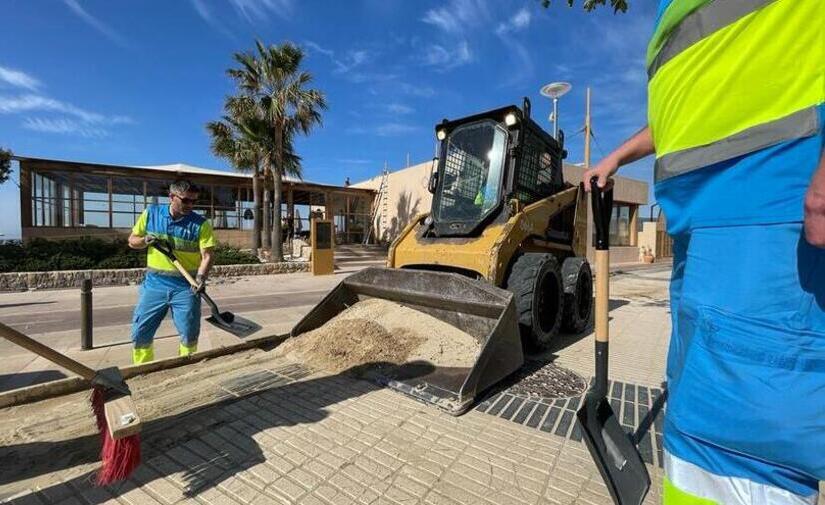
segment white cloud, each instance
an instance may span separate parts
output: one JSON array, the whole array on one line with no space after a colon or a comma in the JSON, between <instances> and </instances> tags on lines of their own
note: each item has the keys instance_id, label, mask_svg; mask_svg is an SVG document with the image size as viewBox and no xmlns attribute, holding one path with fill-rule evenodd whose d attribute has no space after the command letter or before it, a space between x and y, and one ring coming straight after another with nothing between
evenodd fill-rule
<instances>
[{"instance_id":1,"label":"white cloud","mask_svg":"<svg viewBox=\"0 0 825 505\"><path fill-rule=\"evenodd\" d=\"M23 128L39 132L77 135L86 138L104 138L109 136L109 132L105 129L93 126L83 122L65 118L55 119L33 118L26 118L22 125Z\"/></svg>"},{"instance_id":2,"label":"white cloud","mask_svg":"<svg viewBox=\"0 0 825 505\"><path fill-rule=\"evenodd\" d=\"M340 163L344 164L363 165L372 164L373 162L372 160L366 159L338 159L337 162Z\"/></svg>"},{"instance_id":3,"label":"white cloud","mask_svg":"<svg viewBox=\"0 0 825 505\"><path fill-rule=\"evenodd\" d=\"M86 110L65 102L37 94L28 94L17 96L0 96L0 114L30 114L34 113L57 114L59 116L43 117L35 117L27 116L21 127L31 130L48 133L73 134L88 138L100 138L110 135L106 128L111 126L135 124L129 116L117 115L109 116Z\"/></svg>"},{"instance_id":4,"label":"white cloud","mask_svg":"<svg viewBox=\"0 0 825 505\"><path fill-rule=\"evenodd\" d=\"M320 45L312 41L308 40L304 41L304 45L311 50L326 56L330 58L334 58L334 51L323 47Z\"/></svg>"},{"instance_id":5,"label":"white cloud","mask_svg":"<svg viewBox=\"0 0 825 505\"><path fill-rule=\"evenodd\" d=\"M435 91L432 87L421 85L414 85L407 82L402 82L398 85L397 89L406 94L417 97L425 98L429 98L435 96Z\"/></svg>"},{"instance_id":6,"label":"white cloud","mask_svg":"<svg viewBox=\"0 0 825 505\"><path fill-rule=\"evenodd\" d=\"M21 71L5 67L0 66L0 81L4 82L12 86L27 89L33 91L42 86L42 83L37 79Z\"/></svg>"},{"instance_id":7,"label":"white cloud","mask_svg":"<svg viewBox=\"0 0 825 505\"><path fill-rule=\"evenodd\" d=\"M370 60L370 53L365 50L350 50L342 59L335 59L333 55L332 57L336 67L334 71L337 73L345 73L364 65Z\"/></svg>"},{"instance_id":8,"label":"white cloud","mask_svg":"<svg viewBox=\"0 0 825 505\"><path fill-rule=\"evenodd\" d=\"M106 116L95 112L91 112L75 106L55 99L40 95L32 94L28 94L14 97L7 97L0 96L0 113L6 113L10 114L39 111L44 112L57 112L69 115L87 123L94 124L132 124L133 120L126 116Z\"/></svg>"},{"instance_id":9,"label":"white cloud","mask_svg":"<svg viewBox=\"0 0 825 505\"><path fill-rule=\"evenodd\" d=\"M503 36L507 34L517 32L525 29L529 26L531 19L531 14L526 8L522 8L506 22L499 24L495 31L499 36Z\"/></svg>"},{"instance_id":10,"label":"white cloud","mask_svg":"<svg viewBox=\"0 0 825 505\"><path fill-rule=\"evenodd\" d=\"M428 10L421 21L434 26L445 32L453 34L461 34L472 28L480 25L486 21L489 17L486 1L482 0L451 0L449 4L443 7Z\"/></svg>"},{"instance_id":11,"label":"white cloud","mask_svg":"<svg viewBox=\"0 0 825 505\"><path fill-rule=\"evenodd\" d=\"M388 113L394 114L410 114L414 112L413 108L403 104L397 103L390 103L385 106Z\"/></svg>"},{"instance_id":12,"label":"white cloud","mask_svg":"<svg viewBox=\"0 0 825 505\"><path fill-rule=\"evenodd\" d=\"M383 82L395 79L396 75L384 72L376 72L361 70L365 67L368 67L376 58L378 54L374 52L363 49L357 49L349 50L342 56L337 56L335 51L324 47L319 44L312 41L304 41L304 46L309 50L325 56L333 63L333 73L341 76L353 83L378 82Z\"/></svg>"},{"instance_id":13,"label":"white cloud","mask_svg":"<svg viewBox=\"0 0 825 505\"><path fill-rule=\"evenodd\" d=\"M90 14L79 4L77 0L63 0L66 5L79 17L85 22L116 43L122 46L127 46L125 39L119 34L108 26Z\"/></svg>"},{"instance_id":14,"label":"white cloud","mask_svg":"<svg viewBox=\"0 0 825 505\"><path fill-rule=\"evenodd\" d=\"M408 124L391 122L379 125L375 130L376 135L384 137L395 136L400 136L420 130L420 128L416 126Z\"/></svg>"},{"instance_id":15,"label":"white cloud","mask_svg":"<svg viewBox=\"0 0 825 505\"><path fill-rule=\"evenodd\" d=\"M235 39L231 32L213 15L211 10L204 0L190 0L195 10L202 19L208 24L229 38Z\"/></svg>"},{"instance_id":16,"label":"white cloud","mask_svg":"<svg viewBox=\"0 0 825 505\"><path fill-rule=\"evenodd\" d=\"M464 65L473 61L473 56L471 52L467 41L462 41L453 48L447 48L438 44L429 44L425 49L422 58L425 65L436 67L440 70L445 71Z\"/></svg>"},{"instance_id":17,"label":"white cloud","mask_svg":"<svg viewBox=\"0 0 825 505\"><path fill-rule=\"evenodd\" d=\"M269 18L269 14L274 14L282 18L288 18L292 13L294 8L294 4L293 0L229 0L238 13L250 23L257 21L267 21Z\"/></svg>"},{"instance_id":18,"label":"white cloud","mask_svg":"<svg viewBox=\"0 0 825 505\"><path fill-rule=\"evenodd\" d=\"M353 126L346 129L346 133L356 135L375 135L381 137L390 137L401 136L422 130L421 128L415 125L397 122L388 122L369 128L362 126Z\"/></svg>"}]
</instances>

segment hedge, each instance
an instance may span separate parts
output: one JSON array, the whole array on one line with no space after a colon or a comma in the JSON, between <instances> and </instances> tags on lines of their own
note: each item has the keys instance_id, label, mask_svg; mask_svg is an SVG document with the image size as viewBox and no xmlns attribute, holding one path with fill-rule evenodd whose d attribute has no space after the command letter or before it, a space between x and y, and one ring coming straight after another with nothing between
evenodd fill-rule
<instances>
[{"instance_id":1,"label":"hedge","mask_svg":"<svg viewBox=\"0 0 825 505\"><path fill-rule=\"evenodd\" d=\"M132 250L124 238L114 241L95 238L84 238L73 240L53 241L37 238L26 244L18 241L0 244L0 272L45 271L99 269L138 268L146 265L146 250ZM254 254L224 245L219 245L214 249L215 265L249 264L260 263Z\"/></svg>"}]
</instances>

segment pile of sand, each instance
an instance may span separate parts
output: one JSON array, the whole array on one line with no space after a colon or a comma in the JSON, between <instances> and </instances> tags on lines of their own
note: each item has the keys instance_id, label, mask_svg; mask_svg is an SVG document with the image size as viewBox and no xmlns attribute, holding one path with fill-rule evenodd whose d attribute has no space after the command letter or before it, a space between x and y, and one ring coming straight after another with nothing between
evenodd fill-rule
<instances>
[{"instance_id":1,"label":"pile of sand","mask_svg":"<svg viewBox=\"0 0 825 505\"><path fill-rule=\"evenodd\" d=\"M411 361L426 361L436 366L459 367L471 367L478 355L481 346L474 337L453 326L425 313L383 299L367 299L354 304L319 328L288 340L277 349L279 353L291 356L313 367L338 372L357 366L378 362L399 364Z\"/></svg>"}]
</instances>

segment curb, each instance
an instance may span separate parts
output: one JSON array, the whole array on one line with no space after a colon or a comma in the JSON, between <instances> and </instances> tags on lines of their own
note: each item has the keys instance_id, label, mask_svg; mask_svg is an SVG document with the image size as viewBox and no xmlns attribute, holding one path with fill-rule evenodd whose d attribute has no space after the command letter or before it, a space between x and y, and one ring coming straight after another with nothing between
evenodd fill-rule
<instances>
[{"instance_id":1,"label":"curb","mask_svg":"<svg viewBox=\"0 0 825 505\"><path fill-rule=\"evenodd\" d=\"M124 379L158 371L171 369L230 354L255 348L275 347L288 338L290 334L281 334L254 338L249 340L228 346L199 352L186 357L177 357L161 359L148 363L119 368ZM80 391L91 388L90 382L80 377L70 377L48 382L24 387L0 393L0 408L20 405Z\"/></svg>"}]
</instances>

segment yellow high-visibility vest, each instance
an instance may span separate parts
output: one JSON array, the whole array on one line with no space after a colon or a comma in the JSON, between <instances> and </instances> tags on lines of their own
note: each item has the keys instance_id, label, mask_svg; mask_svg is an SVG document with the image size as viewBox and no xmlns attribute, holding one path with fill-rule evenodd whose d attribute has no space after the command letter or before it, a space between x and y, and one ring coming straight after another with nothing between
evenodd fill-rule
<instances>
[{"instance_id":1,"label":"yellow high-visibility vest","mask_svg":"<svg viewBox=\"0 0 825 505\"><path fill-rule=\"evenodd\" d=\"M820 129L816 106L825 102L825 0L673 0L662 15L650 43L647 56L649 105L647 112L656 151L655 180L659 181L787 141L812 135Z\"/></svg>"}]
</instances>

